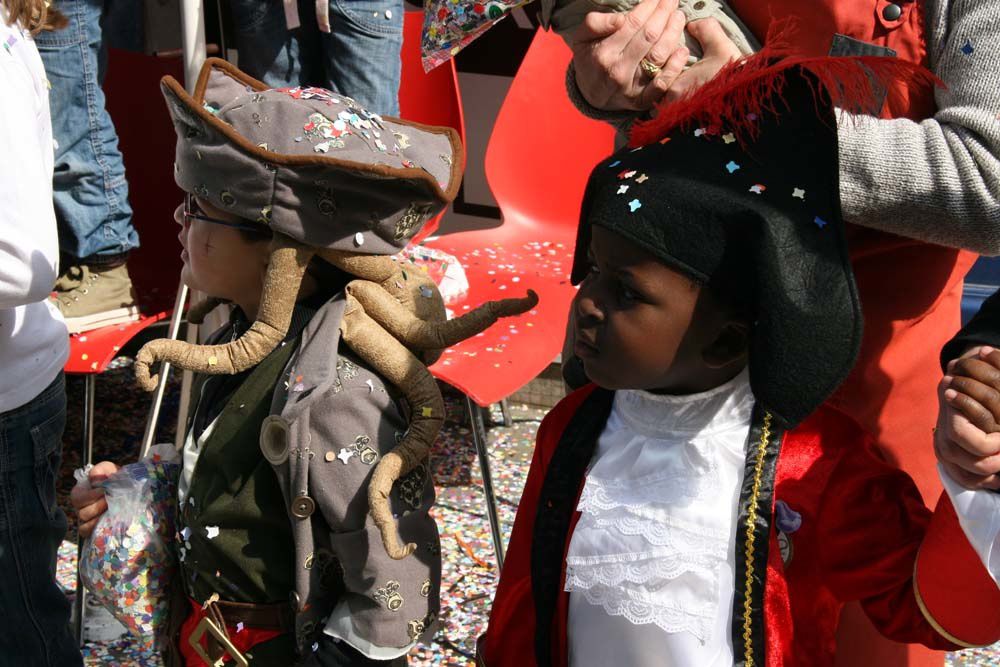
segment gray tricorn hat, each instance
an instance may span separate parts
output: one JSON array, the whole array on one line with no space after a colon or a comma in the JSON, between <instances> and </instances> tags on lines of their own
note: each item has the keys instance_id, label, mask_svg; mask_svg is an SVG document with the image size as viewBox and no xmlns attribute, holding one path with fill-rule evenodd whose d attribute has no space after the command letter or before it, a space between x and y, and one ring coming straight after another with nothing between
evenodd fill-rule
<instances>
[{"instance_id":1,"label":"gray tricorn hat","mask_svg":"<svg viewBox=\"0 0 1000 667\"><path fill-rule=\"evenodd\" d=\"M394 254L457 195L464 166L464 152L457 132L451 128L427 126L368 112L352 99L324 89L304 87L271 89L221 59L206 60L192 98L173 77L164 77L160 84L177 133L175 179L179 187L243 218L255 221L306 246L370 254Z\"/></svg>"}]
</instances>

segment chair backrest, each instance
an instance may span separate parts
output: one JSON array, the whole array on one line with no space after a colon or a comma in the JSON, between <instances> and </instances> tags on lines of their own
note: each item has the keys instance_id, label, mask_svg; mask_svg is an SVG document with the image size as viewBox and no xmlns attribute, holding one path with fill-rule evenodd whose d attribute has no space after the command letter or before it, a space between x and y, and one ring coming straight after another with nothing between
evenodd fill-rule
<instances>
[{"instance_id":1,"label":"chair backrest","mask_svg":"<svg viewBox=\"0 0 1000 667\"><path fill-rule=\"evenodd\" d=\"M115 124L125 165L134 225L140 237L140 246L129 260L129 272L136 287L144 313L172 308L182 264L180 257L181 247L176 237L179 230L173 219L173 212L182 199L182 191L175 185L173 173L176 137L159 85L160 79L167 73L183 81L183 64L180 58L161 58L111 48L104 87L108 110Z\"/></svg>"},{"instance_id":2,"label":"chair backrest","mask_svg":"<svg viewBox=\"0 0 1000 667\"><path fill-rule=\"evenodd\" d=\"M404 38L401 52L402 66L399 96L401 117L405 119L429 125L448 126L458 130L464 146L465 142L465 126L456 70L453 59L429 72L424 72L421 60L421 36L423 21L423 11L406 11L404 17ZM443 213L428 222L412 241L418 242L434 232L439 226Z\"/></svg>"},{"instance_id":3,"label":"chair backrest","mask_svg":"<svg viewBox=\"0 0 1000 667\"><path fill-rule=\"evenodd\" d=\"M406 11L404 19L404 38L401 52L402 66L399 96L401 116L405 119L431 125L449 126L458 130L464 143L465 137L464 120L454 59L440 66L428 73L424 72L421 61L421 35L423 19L423 11Z\"/></svg>"},{"instance_id":4,"label":"chair backrest","mask_svg":"<svg viewBox=\"0 0 1000 667\"><path fill-rule=\"evenodd\" d=\"M556 33L539 29L530 45L502 106L487 148L485 164L487 180L507 223L516 220L528 225L542 227L561 226L576 227L583 193L591 168L614 150L614 130L608 124L585 117L572 104L566 91L565 76L572 55L570 49Z\"/></svg>"}]
</instances>

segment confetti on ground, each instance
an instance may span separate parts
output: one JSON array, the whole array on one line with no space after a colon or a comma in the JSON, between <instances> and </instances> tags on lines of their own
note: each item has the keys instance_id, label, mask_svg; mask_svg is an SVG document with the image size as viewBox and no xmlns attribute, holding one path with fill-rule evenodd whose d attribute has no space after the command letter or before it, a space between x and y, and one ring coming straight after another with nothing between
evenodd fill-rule
<instances>
[{"instance_id":1,"label":"confetti on ground","mask_svg":"<svg viewBox=\"0 0 1000 667\"><path fill-rule=\"evenodd\" d=\"M408 656L409 667L424 667L472 664L476 639L485 631L490 603L496 587L495 559L477 460L470 431L464 420L464 400L450 395L446 401L446 423L431 455L438 497L433 512L442 536L443 578L441 594L441 625L432 643L418 645ZM545 411L540 409L511 405L512 426L493 425L488 432L491 463L504 539L508 538L533 451L535 432ZM127 460L136 458L149 398L135 389L129 365L119 363L116 370L102 374L95 460ZM160 667L159 657L140 648L131 638L107 642L88 642L83 648L87 667ZM71 407L60 499L64 507L68 506L68 493L73 483L72 469L78 467L79 415ZM1000 667L1000 646L948 654L945 667ZM60 548L57 581L69 595L75 590L76 545L67 540ZM171 381L162 418L161 429L175 423L179 382ZM70 406L82 404L83 380L71 376L68 380ZM157 441L169 441L174 435L162 429ZM502 420L498 409L491 415L496 425ZM448 536L459 535L467 548Z\"/></svg>"}]
</instances>

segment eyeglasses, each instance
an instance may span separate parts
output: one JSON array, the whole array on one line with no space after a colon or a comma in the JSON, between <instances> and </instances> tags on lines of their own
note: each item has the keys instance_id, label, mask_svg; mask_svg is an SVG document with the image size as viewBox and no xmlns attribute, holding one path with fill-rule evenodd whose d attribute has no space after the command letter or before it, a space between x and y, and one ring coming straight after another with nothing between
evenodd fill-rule
<instances>
[{"instance_id":1,"label":"eyeglasses","mask_svg":"<svg viewBox=\"0 0 1000 667\"><path fill-rule=\"evenodd\" d=\"M188 193L185 196L183 215L185 225L189 225L191 220L197 220L201 221L233 228L256 234L262 234L264 231L261 226L248 223L234 222L208 216L198 205L195 198L192 194Z\"/></svg>"}]
</instances>

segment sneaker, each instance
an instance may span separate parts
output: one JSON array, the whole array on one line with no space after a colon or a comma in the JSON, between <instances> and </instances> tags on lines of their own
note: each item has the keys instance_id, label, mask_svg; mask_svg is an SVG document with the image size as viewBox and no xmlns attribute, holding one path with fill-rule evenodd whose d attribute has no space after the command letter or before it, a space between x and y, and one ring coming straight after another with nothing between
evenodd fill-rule
<instances>
[{"instance_id":1,"label":"sneaker","mask_svg":"<svg viewBox=\"0 0 1000 667\"><path fill-rule=\"evenodd\" d=\"M93 267L80 264L69 266L57 281L52 299L64 317L69 333L73 334L112 325L136 321L141 317L135 302L135 294L125 264L109 267Z\"/></svg>"}]
</instances>

